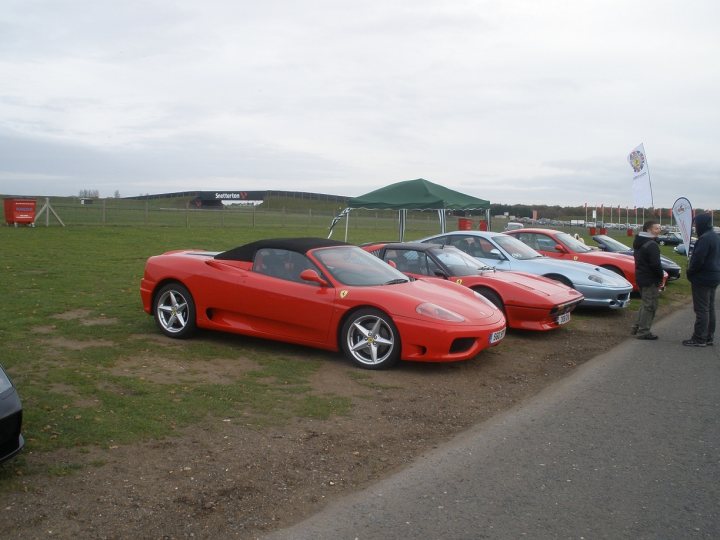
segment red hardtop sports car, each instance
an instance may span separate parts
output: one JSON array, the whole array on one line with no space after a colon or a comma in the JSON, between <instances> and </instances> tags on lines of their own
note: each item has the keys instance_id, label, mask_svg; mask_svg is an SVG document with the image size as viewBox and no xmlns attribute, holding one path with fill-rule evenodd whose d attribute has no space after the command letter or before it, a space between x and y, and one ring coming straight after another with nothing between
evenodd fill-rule
<instances>
[{"instance_id":1,"label":"red hardtop sports car","mask_svg":"<svg viewBox=\"0 0 720 540\"><path fill-rule=\"evenodd\" d=\"M453 246L422 243L406 243L370 244L362 247L389 263L407 275L421 279L431 278L456 282L470 288L484 296L504 312L509 327L530 330L551 330L570 321L570 312L585 299L583 295L574 289L554 280L522 272L498 272Z\"/></svg>"},{"instance_id":2,"label":"red hardtop sports car","mask_svg":"<svg viewBox=\"0 0 720 540\"><path fill-rule=\"evenodd\" d=\"M515 237L546 256L559 259L584 262L605 268L621 275L633 285L633 291L639 291L635 277L635 267L634 260L621 254L601 251L588 246L568 233L556 230L537 228L524 228L519 230L509 231L505 233ZM664 274L663 288L667 280L667 273Z\"/></svg>"},{"instance_id":3,"label":"red hardtop sports car","mask_svg":"<svg viewBox=\"0 0 720 540\"><path fill-rule=\"evenodd\" d=\"M363 368L376 369L390 367L400 359L432 362L466 360L500 341L505 335L505 319L501 311L478 294L454 283L443 282L413 281L361 248L333 240L315 238L263 239L222 253L188 250L172 251L148 259L140 287L144 310L153 315L161 331L169 337L187 338L197 327L249 335L336 351L341 349L351 361Z\"/></svg>"}]
</instances>

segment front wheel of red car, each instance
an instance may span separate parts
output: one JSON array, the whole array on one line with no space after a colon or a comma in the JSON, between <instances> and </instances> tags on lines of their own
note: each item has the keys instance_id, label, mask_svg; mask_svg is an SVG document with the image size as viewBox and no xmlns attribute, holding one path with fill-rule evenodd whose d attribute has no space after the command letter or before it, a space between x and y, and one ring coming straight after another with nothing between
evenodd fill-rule
<instances>
[{"instance_id":1,"label":"front wheel of red car","mask_svg":"<svg viewBox=\"0 0 720 540\"><path fill-rule=\"evenodd\" d=\"M366 308L357 311L350 315L342 327L340 341L341 347L346 356L355 364L365 369L387 369L396 364L400 358L400 350L401 346L399 334L393 322L388 315L376 309Z\"/></svg>"},{"instance_id":2,"label":"front wheel of red car","mask_svg":"<svg viewBox=\"0 0 720 540\"><path fill-rule=\"evenodd\" d=\"M196 330L196 314L195 305L191 294L184 286L178 283L170 283L161 288L155 296L153 312L157 325L164 334L173 338L187 338Z\"/></svg>"}]
</instances>

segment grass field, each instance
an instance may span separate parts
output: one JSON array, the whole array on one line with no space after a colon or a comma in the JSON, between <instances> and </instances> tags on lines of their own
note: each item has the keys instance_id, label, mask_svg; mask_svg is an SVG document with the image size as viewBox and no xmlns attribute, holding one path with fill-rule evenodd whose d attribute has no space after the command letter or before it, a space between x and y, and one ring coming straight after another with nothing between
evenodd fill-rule
<instances>
[{"instance_id":1,"label":"grass field","mask_svg":"<svg viewBox=\"0 0 720 540\"><path fill-rule=\"evenodd\" d=\"M272 226L212 226L184 227L148 225L104 226L0 227L3 309L0 313L1 361L18 386L24 406L24 428L28 452L94 445L107 446L160 437L210 416L233 418L241 416L248 426L283 423L294 417L319 417L346 414L350 406L349 400L330 394L317 395L309 390L308 379L331 357L343 362L339 355L234 336L210 334L180 344L160 337L152 318L143 313L139 295L139 283L147 257L172 249L191 248L222 250L260 238L283 236L326 236L328 222L314 223L296 215L278 213ZM349 240L357 242L397 238L394 219L352 219ZM240 358L251 361L253 367L219 383L199 376L214 359ZM410 222L410 238L438 232L435 215ZM171 356L184 362L186 371L164 380L162 359ZM145 362L158 377L137 377L121 368L129 362ZM671 285L668 295L688 295L688 283L683 279ZM13 475L26 466L22 453L12 467ZM11 467L0 468L0 479L11 474ZM665 254L673 255L669 248L663 248Z\"/></svg>"}]
</instances>

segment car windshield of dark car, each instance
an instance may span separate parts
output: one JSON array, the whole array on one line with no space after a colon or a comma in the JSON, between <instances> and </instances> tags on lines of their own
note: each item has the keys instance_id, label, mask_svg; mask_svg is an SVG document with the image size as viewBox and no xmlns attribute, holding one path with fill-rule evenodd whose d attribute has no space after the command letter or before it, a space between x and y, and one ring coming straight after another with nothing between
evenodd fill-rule
<instances>
[{"instance_id":1,"label":"car windshield of dark car","mask_svg":"<svg viewBox=\"0 0 720 540\"><path fill-rule=\"evenodd\" d=\"M556 235L559 240L571 251L579 253L583 253L591 251L593 249L581 241L566 233L560 233Z\"/></svg>"},{"instance_id":2,"label":"car windshield of dark car","mask_svg":"<svg viewBox=\"0 0 720 540\"><path fill-rule=\"evenodd\" d=\"M598 240L612 252L628 251L630 248L626 245L608 236L602 235L597 236Z\"/></svg>"},{"instance_id":3,"label":"car windshield of dark car","mask_svg":"<svg viewBox=\"0 0 720 540\"><path fill-rule=\"evenodd\" d=\"M491 268L458 249L451 246L447 246L443 248L435 248L430 251L434 257L448 268L453 276L463 276L476 275L484 270L488 270Z\"/></svg>"},{"instance_id":4,"label":"car windshield of dark car","mask_svg":"<svg viewBox=\"0 0 720 540\"><path fill-rule=\"evenodd\" d=\"M409 278L402 273L375 256L358 247L352 246L339 246L314 250L312 253L334 279L343 284L353 286L373 286L408 282Z\"/></svg>"},{"instance_id":5,"label":"car windshield of dark car","mask_svg":"<svg viewBox=\"0 0 720 540\"><path fill-rule=\"evenodd\" d=\"M527 260L541 258L544 256L519 240L508 235L496 235L491 239L513 258L519 260Z\"/></svg>"}]
</instances>

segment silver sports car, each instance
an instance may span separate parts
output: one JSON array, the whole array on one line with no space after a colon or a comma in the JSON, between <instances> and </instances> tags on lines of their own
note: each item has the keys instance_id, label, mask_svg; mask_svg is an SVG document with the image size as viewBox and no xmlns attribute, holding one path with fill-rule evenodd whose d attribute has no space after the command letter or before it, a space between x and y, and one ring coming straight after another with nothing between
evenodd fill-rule
<instances>
[{"instance_id":1,"label":"silver sports car","mask_svg":"<svg viewBox=\"0 0 720 540\"><path fill-rule=\"evenodd\" d=\"M632 284L624 278L609 270L596 266L580 262L555 260L544 256L520 241L506 234L481 231L455 231L419 240L423 242L455 246L486 264L500 271L507 270L520 271L543 276L554 279L574 288L586 297L581 305L614 308L625 308L629 302Z\"/></svg>"}]
</instances>

